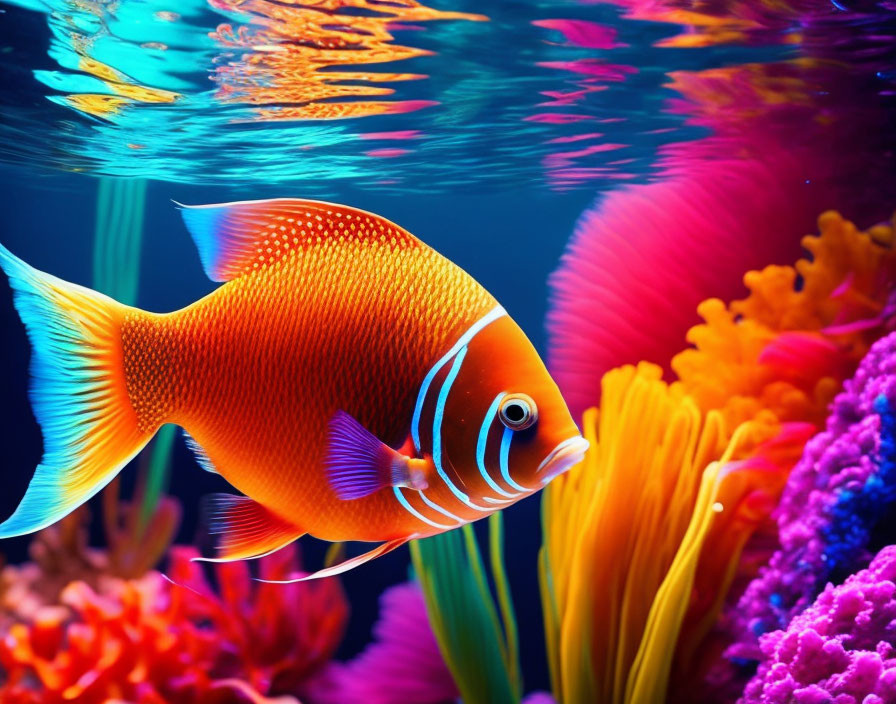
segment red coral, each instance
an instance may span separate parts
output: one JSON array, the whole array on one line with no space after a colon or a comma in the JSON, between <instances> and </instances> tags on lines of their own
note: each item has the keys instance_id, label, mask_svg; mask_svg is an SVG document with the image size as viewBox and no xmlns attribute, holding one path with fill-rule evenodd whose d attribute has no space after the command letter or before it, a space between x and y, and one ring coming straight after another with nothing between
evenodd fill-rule
<instances>
[{"instance_id":1,"label":"red coral","mask_svg":"<svg viewBox=\"0 0 896 704\"><path fill-rule=\"evenodd\" d=\"M332 656L342 636L349 609L338 581L332 580L286 585L253 583L246 563L216 565L217 591L212 589L197 564L189 562L196 552L188 548L176 548L171 551L170 580L154 571L135 581L111 580L101 594L83 582L74 582L63 590L60 607L44 607L30 623L15 623L0 644L0 663L7 676L0 686L0 700L14 704L51 704L70 700L85 704L123 700L145 704L268 702L268 697L281 697L280 702L296 702ZM299 568L296 549L286 549L259 561L262 578L283 580Z\"/></svg>"}]
</instances>

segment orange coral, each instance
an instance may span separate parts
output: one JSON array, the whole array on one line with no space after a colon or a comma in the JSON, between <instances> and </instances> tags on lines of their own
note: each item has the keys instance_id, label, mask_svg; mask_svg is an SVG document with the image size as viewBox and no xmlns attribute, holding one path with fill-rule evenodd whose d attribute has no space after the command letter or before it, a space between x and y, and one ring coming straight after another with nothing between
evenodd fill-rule
<instances>
[{"instance_id":1,"label":"orange coral","mask_svg":"<svg viewBox=\"0 0 896 704\"><path fill-rule=\"evenodd\" d=\"M734 428L728 425L720 410L702 411L680 386L663 383L659 366L643 363L612 370L603 377L601 408L586 412L582 425L591 446L583 464L553 482L544 493L545 545L541 557L543 599L552 678L557 699L568 704L592 702L631 704L663 701L670 677L677 675L676 654L686 665L719 611L742 547L760 519L766 515L799 453L772 441L782 435L803 444L810 431L804 424L780 425L770 412Z\"/></svg>"},{"instance_id":2,"label":"orange coral","mask_svg":"<svg viewBox=\"0 0 896 704\"><path fill-rule=\"evenodd\" d=\"M768 408L782 421L799 420L821 425L832 398L873 342L892 326L894 312L891 294L896 277L896 253L890 246L894 238L893 226L879 225L863 233L835 212L827 212L819 218L820 235L803 238L803 245L814 258L800 261L794 267L772 266L745 274L744 281L751 293L747 298L727 305L717 299L705 300L697 309L705 322L689 330L688 339L695 347L681 352L671 362L683 388L704 409L721 409L732 427Z\"/></svg>"}]
</instances>

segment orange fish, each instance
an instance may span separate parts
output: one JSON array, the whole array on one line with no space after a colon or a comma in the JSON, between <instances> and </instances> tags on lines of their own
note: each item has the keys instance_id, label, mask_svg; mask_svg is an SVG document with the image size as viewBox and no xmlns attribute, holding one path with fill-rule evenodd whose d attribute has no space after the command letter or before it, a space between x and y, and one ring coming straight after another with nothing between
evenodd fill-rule
<instances>
[{"instance_id":1,"label":"orange fish","mask_svg":"<svg viewBox=\"0 0 896 704\"><path fill-rule=\"evenodd\" d=\"M216 542L217 560L243 559L274 551L307 533L328 541L381 541L376 549L312 575L336 574L417 538L449 530L494 512L540 489L549 480L581 460L586 446L556 386L529 340L491 295L469 275L399 226L370 213L340 205L304 200L282 199L182 208L207 275L226 284L186 308L166 315L146 312L35 270L0 246L0 263L15 291L15 302L33 345L31 398L46 443L44 456L17 511L0 526L0 538L27 533L52 524L100 491L166 422L181 425L204 468L219 473L245 496L217 494L208 503L208 527Z\"/></svg>"}]
</instances>

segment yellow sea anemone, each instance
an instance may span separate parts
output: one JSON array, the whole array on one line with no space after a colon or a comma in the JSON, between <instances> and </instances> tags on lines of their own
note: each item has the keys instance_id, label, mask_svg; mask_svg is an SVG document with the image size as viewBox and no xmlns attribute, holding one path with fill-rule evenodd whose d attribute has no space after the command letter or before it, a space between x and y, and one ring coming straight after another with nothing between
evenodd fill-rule
<instances>
[{"instance_id":1,"label":"yellow sea anemone","mask_svg":"<svg viewBox=\"0 0 896 704\"><path fill-rule=\"evenodd\" d=\"M612 370L603 379L602 408L587 411L582 425L592 448L582 465L553 483L544 497L545 545L541 555L541 573L551 673L558 702L649 703L664 700L680 630L692 598L701 550L715 523L722 520L728 529L722 534L727 550L711 574L703 577L715 587L730 583L741 547L754 527L750 512L766 489L769 474L777 476L772 486L778 491L793 458L784 455L782 465L756 459L759 447L779 434L781 427L770 413L731 429L720 411L701 412L694 400L662 381L660 367L644 364ZM717 613L722 601L707 605Z\"/></svg>"}]
</instances>

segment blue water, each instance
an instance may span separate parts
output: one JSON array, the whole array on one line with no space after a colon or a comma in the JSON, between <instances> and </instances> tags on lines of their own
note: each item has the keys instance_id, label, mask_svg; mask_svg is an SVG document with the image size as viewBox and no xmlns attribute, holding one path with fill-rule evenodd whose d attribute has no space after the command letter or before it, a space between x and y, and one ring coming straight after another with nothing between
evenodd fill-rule
<instances>
[{"instance_id":1,"label":"blue water","mask_svg":"<svg viewBox=\"0 0 896 704\"><path fill-rule=\"evenodd\" d=\"M798 55L798 47L782 38L799 29L799 15L745 29L728 17L741 34L734 41L716 40L699 47L667 46L669 39L695 31L692 27L630 16L616 3L442 0L429 3L440 11L488 15L489 22L472 17L396 19L378 26L390 36L370 47L370 33L351 27L352 19L386 16L414 3L379 3L379 10L345 10L343 18L324 23L314 41L295 37L296 25L271 18L285 6L263 0L242 3L199 0L16 0L0 4L0 196L3 244L34 266L70 281L90 286L98 175L149 179L137 306L160 312L180 308L213 289L171 201L195 204L270 197L322 197L373 211L399 223L468 271L497 297L543 352L547 283L580 213L606 191L651 180L658 170L658 150L671 143L698 139L708 132L668 106L670 73L778 60ZM6 516L18 502L41 455L40 433L27 402L27 343L4 279L0 284L0 372L2 476L0 515ZM508 568L516 600L527 689L547 687L535 561L539 544L539 498L533 497L507 510ZM354 613L343 654L353 653L366 644L381 589L407 577L408 555L402 549L344 577ZM194 540L199 496L222 489L220 478L201 471L182 442L177 441L170 490L186 507L179 541ZM612 30L575 45L544 21L573 18ZM27 539L0 545L9 561L24 559ZM817 3L835 19L840 6ZM892 83L895 74L878 71L877 81ZM320 546L310 546L309 560L320 560ZM335 110L356 116L332 120Z\"/></svg>"}]
</instances>

